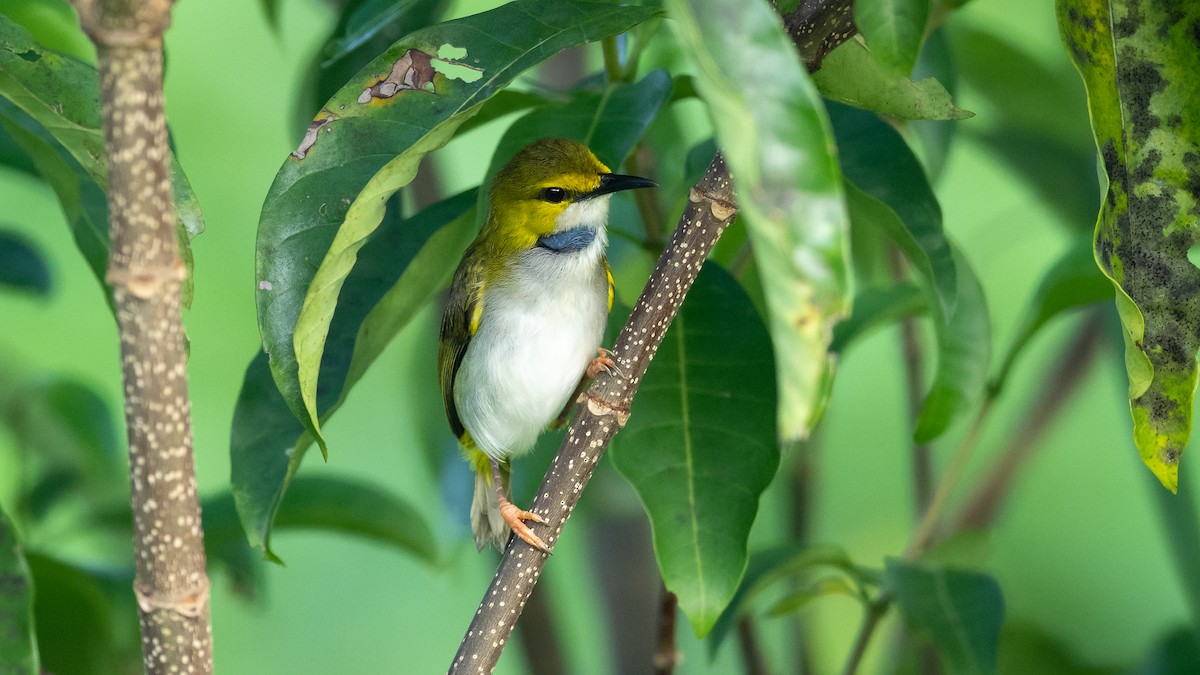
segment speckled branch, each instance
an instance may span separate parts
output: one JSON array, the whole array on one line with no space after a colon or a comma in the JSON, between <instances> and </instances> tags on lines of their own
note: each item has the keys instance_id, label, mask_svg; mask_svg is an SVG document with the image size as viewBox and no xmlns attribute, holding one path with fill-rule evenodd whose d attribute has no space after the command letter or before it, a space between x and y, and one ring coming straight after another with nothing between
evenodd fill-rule
<instances>
[{"instance_id":1,"label":"speckled branch","mask_svg":"<svg viewBox=\"0 0 1200 675\"><path fill-rule=\"evenodd\" d=\"M145 671L149 673L212 673L209 589L194 468L180 290L186 274L178 248L162 90L162 35L170 20L171 0L74 0L83 28L97 46L107 161L110 252L107 280L112 289L120 340L131 475L135 560L134 590L139 608Z\"/></svg>"},{"instance_id":2,"label":"speckled branch","mask_svg":"<svg viewBox=\"0 0 1200 675\"><path fill-rule=\"evenodd\" d=\"M689 203L612 350L622 377L603 373L586 392L565 438L539 489L531 509L546 518L552 529L542 537L552 549L611 439L627 421L633 399L642 378L703 263L737 210L734 198L733 183L722 155L718 153L701 179L690 191ZM450 667L449 674L492 672L548 557L520 540L512 541L507 550ZM819 68L823 56L855 33L850 10L851 0L818 1L805 0L784 22L810 72Z\"/></svg>"}]
</instances>

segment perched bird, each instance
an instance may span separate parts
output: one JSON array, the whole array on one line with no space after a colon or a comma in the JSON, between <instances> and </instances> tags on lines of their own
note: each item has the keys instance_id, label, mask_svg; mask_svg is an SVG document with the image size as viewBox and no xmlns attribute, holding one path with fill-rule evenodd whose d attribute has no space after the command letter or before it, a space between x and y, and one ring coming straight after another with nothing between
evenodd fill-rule
<instances>
[{"instance_id":1,"label":"perched bird","mask_svg":"<svg viewBox=\"0 0 1200 675\"><path fill-rule=\"evenodd\" d=\"M615 367L610 355L599 347L613 295L611 274L604 252L610 194L623 190L656 185L646 178L614 174L581 143L561 138L544 138L525 147L494 177L486 222L456 270L441 325L439 351L439 379L448 421L477 475L470 523L480 550L490 541L503 550L510 529L535 548L549 550L524 521L545 522L539 515L518 508L507 499L511 457L530 451L540 433L557 418L563 418L577 391L600 372Z\"/></svg>"}]
</instances>

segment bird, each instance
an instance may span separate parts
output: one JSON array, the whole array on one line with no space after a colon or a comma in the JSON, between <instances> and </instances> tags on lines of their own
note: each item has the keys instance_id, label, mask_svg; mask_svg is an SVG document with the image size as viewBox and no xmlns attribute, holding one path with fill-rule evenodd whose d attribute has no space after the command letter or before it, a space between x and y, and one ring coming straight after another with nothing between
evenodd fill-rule
<instances>
[{"instance_id":1,"label":"bird","mask_svg":"<svg viewBox=\"0 0 1200 675\"><path fill-rule=\"evenodd\" d=\"M600 346L613 298L613 279L605 253L609 199L617 191L657 186L651 179L612 173L583 143L565 138L543 138L524 147L496 174L490 189L487 217L476 239L468 246L454 274L440 328L438 376L448 422L476 476L470 522L479 551L491 543L503 551L512 533L533 547L549 553L546 543L525 522L547 523L541 516L513 505L508 496L511 459L531 450L539 435L554 422L565 422L570 406L589 380L616 368L612 354Z\"/></svg>"}]
</instances>

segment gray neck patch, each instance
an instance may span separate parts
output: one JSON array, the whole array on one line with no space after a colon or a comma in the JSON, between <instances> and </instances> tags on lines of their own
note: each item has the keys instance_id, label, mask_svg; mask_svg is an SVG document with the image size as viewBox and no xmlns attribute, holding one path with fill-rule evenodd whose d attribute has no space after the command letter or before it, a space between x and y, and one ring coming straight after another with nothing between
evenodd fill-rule
<instances>
[{"instance_id":1,"label":"gray neck patch","mask_svg":"<svg viewBox=\"0 0 1200 675\"><path fill-rule=\"evenodd\" d=\"M593 229L588 227L578 227L542 236L537 239L536 246L559 253L574 253L583 250L595 240L597 232Z\"/></svg>"}]
</instances>

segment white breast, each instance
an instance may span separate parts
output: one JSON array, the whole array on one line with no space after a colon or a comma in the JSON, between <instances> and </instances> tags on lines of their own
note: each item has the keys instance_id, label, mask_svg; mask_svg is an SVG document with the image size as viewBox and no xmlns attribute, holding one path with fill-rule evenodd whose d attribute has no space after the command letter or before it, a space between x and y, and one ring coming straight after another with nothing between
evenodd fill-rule
<instances>
[{"instance_id":1,"label":"white breast","mask_svg":"<svg viewBox=\"0 0 1200 675\"><path fill-rule=\"evenodd\" d=\"M522 253L511 273L485 290L484 308L477 334L473 336L459 369L454 389L455 402L461 421L480 449L498 459L528 451L547 424L561 412L601 342L607 315L607 277L601 260L606 238L601 224L595 241L577 253L559 253L535 247ZM603 224L606 207L599 212Z\"/></svg>"}]
</instances>

